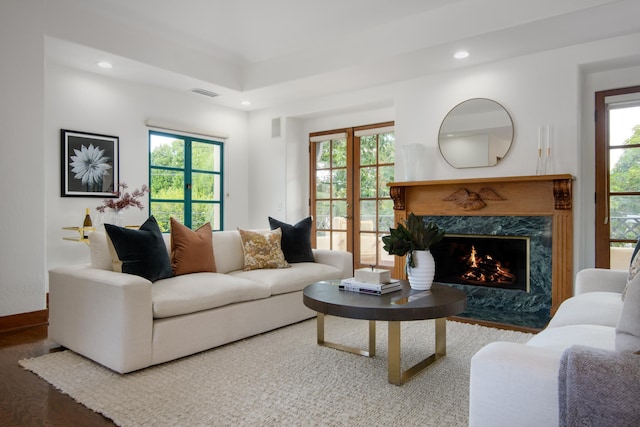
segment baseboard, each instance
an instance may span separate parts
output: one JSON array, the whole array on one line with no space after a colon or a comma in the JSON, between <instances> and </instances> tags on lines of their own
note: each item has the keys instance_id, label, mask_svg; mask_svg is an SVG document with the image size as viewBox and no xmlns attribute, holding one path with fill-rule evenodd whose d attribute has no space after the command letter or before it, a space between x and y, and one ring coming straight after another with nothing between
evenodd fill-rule
<instances>
[{"instance_id":1,"label":"baseboard","mask_svg":"<svg viewBox=\"0 0 640 427\"><path fill-rule=\"evenodd\" d=\"M48 319L49 315L48 306L48 293L47 295L47 308L43 310L0 317L0 333L12 331L37 326L48 325Z\"/></svg>"}]
</instances>

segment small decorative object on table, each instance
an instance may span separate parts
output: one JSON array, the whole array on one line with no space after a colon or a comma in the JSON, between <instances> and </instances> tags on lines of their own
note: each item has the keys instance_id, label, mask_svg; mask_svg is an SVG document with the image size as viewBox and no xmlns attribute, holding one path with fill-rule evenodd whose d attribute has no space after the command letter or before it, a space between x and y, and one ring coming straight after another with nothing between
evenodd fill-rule
<instances>
[{"instance_id":1,"label":"small decorative object on table","mask_svg":"<svg viewBox=\"0 0 640 427\"><path fill-rule=\"evenodd\" d=\"M131 192L124 191L128 188L126 183L119 183L120 191L114 193L117 198L105 199L101 205L95 208L102 214L105 214L105 211L110 212L114 215L112 218L103 219L101 223L112 223L116 225L123 226L122 219L124 209L131 207L136 207L141 210L145 207L139 199L145 194L149 192L147 185L142 185L142 187Z\"/></svg>"},{"instance_id":2,"label":"small decorative object on table","mask_svg":"<svg viewBox=\"0 0 640 427\"><path fill-rule=\"evenodd\" d=\"M407 219L394 228L390 228L390 235L383 236L382 240L384 244L383 249L391 255L407 256L406 269L409 282L413 289L426 290L430 289L435 275L435 263L430 248L441 241L445 234L433 221L425 222L423 217L410 213Z\"/></svg>"}]
</instances>

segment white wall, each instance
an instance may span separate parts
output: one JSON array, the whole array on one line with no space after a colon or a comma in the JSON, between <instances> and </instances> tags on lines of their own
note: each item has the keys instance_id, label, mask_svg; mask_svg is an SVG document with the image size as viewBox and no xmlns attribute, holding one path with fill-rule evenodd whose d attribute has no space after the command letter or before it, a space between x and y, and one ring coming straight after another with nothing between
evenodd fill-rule
<instances>
[{"instance_id":1,"label":"white wall","mask_svg":"<svg viewBox=\"0 0 640 427\"><path fill-rule=\"evenodd\" d=\"M45 201L45 180L43 172L45 158L42 148L42 141L44 117L44 48L41 28L44 20L43 1L3 0L0 6L0 55L2 63L0 67L0 128L2 132L2 154L0 158L0 194L2 201L0 212L0 235L3 243L0 258L0 316L40 310L45 307L45 219L47 212Z\"/></svg>"},{"instance_id":2,"label":"white wall","mask_svg":"<svg viewBox=\"0 0 640 427\"><path fill-rule=\"evenodd\" d=\"M214 134L226 134L231 137L224 143L225 189L225 225L227 229L247 225L249 208L247 171L248 165L247 116L245 112L215 106L206 98L190 93L181 94L156 87L126 82L79 71L48 63L46 75L46 113L44 154L47 159L45 170L47 215L46 219L47 241L47 269L60 265L88 261L88 249L85 245L63 240L62 236L72 236L70 232L61 230L63 226L79 226L84 215L84 209L90 207L95 220L96 214L95 208L104 198L92 198L60 197L60 129L67 129L118 136L120 152L120 181L128 184L130 189L138 188L143 184L148 184L148 129L144 124L146 119L163 120L170 123L178 123L192 129L209 130ZM132 208L125 211L125 224L140 224L149 216L148 201L144 200L144 210Z\"/></svg>"}]
</instances>

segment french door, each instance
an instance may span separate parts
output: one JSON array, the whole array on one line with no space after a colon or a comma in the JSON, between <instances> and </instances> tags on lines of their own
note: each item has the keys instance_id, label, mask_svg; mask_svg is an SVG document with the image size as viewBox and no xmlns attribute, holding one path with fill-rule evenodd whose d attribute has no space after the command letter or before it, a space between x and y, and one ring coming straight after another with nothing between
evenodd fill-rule
<instances>
[{"instance_id":1,"label":"french door","mask_svg":"<svg viewBox=\"0 0 640 427\"><path fill-rule=\"evenodd\" d=\"M310 211L315 220L312 240L315 248L347 250L354 254L354 268L366 266L393 268L393 257L382 250L381 236L389 233L389 228L394 225L393 203L390 198L387 183L394 180L395 146L395 137L392 122L374 125L310 134L310 181L311 185Z\"/></svg>"},{"instance_id":2,"label":"french door","mask_svg":"<svg viewBox=\"0 0 640 427\"><path fill-rule=\"evenodd\" d=\"M627 269L633 249L640 235L640 86L596 92L596 267L604 268Z\"/></svg>"}]
</instances>

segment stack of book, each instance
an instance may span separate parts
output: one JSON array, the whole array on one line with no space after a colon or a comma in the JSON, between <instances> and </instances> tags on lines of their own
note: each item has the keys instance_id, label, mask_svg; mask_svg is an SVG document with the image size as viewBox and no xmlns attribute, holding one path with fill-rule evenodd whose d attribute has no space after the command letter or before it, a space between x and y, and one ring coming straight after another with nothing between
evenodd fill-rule
<instances>
[{"instance_id":1,"label":"stack of book","mask_svg":"<svg viewBox=\"0 0 640 427\"><path fill-rule=\"evenodd\" d=\"M380 295L396 291L402 289L402 286L399 280L395 279L391 279L390 283L375 284L358 281L354 278L342 279L338 289L346 291L356 292L374 295Z\"/></svg>"}]
</instances>

